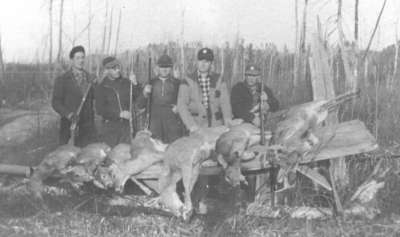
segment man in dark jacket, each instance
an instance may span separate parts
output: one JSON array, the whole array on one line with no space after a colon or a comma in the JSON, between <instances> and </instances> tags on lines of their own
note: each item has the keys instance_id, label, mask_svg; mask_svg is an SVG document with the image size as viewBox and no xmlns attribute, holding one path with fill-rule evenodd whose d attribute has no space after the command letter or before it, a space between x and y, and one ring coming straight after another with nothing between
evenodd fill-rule
<instances>
[{"instance_id":1,"label":"man in dark jacket","mask_svg":"<svg viewBox=\"0 0 400 237\"><path fill-rule=\"evenodd\" d=\"M150 107L150 130L154 138L160 139L163 142L168 144L171 143L183 135L183 126L179 117L177 109L177 99L180 81L172 76L173 60L167 55L162 55L157 62L159 69L159 75L151 80L144 88L142 97L139 107L144 108L147 103L147 100L150 99L151 106Z\"/></svg>"},{"instance_id":2,"label":"man in dark jacket","mask_svg":"<svg viewBox=\"0 0 400 237\"><path fill-rule=\"evenodd\" d=\"M252 123L257 126L261 125L260 124L259 109L260 98L265 102L261 112L265 113L269 111L274 112L279 109L279 102L274 96L271 90L265 85L261 93L261 85L260 80L262 80L260 70L254 65L247 65L245 72L245 82L239 82L232 88L231 95L231 99L232 111L235 118L242 118L245 122Z\"/></svg>"},{"instance_id":3,"label":"man in dark jacket","mask_svg":"<svg viewBox=\"0 0 400 237\"><path fill-rule=\"evenodd\" d=\"M93 106L94 96L93 84L94 78L90 76L88 72L83 69L85 57L85 49L81 46L76 46L71 51L69 55L72 63L72 68L60 76L56 78L54 85L52 99L52 108L61 116L59 138L59 144L67 144L71 136L70 131L71 124L75 121L77 121L77 133L75 141L75 145L80 146L84 146L96 140L96 131L94 121L94 110ZM88 91L82 108L78 115L78 108L83 100L82 99L87 91Z\"/></svg>"},{"instance_id":4,"label":"man in dark jacket","mask_svg":"<svg viewBox=\"0 0 400 237\"><path fill-rule=\"evenodd\" d=\"M141 89L134 74L129 75L129 79L121 77L121 63L114 57L106 57L102 62L105 77L101 83L96 88L95 98L96 104L96 111L103 118L100 137L100 141L107 143L109 146L113 147L120 143L130 143L131 134L130 133L129 121L133 115L130 111L130 102L134 103L135 99L139 96ZM130 83L133 83L133 90L132 97L130 97Z\"/></svg>"}]
</instances>

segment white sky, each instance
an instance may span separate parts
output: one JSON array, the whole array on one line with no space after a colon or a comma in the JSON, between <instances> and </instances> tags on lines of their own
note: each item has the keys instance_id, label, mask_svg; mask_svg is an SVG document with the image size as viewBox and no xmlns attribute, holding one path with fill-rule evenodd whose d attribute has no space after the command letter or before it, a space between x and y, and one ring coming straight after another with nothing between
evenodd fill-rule
<instances>
[{"instance_id":1,"label":"white sky","mask_svg":"<svg viewBox=\"0 0 400 237\"><path fill-rule=\"evenodd\" d=\"M113 7L113 33L111 48L115 47L115 34L118 19L119 9L122 9L122 18L120 38L118 46L119 51L130 49L150 43L166 42L170 40L179 40L181 28L182 11L185 7L185 41L202 41L207 44L221 44L226 41L232 42L237 32L248 42L252 42L258 45L267 42L273 42L280 48L287 44L289 50L293 48L295 35L294 6L295 0L114 0L110 0L110 7ZM48 10L49 0L0 0L0 29L5 61L26 61L47 60L48 53ZM65 0L64 21L64 52L68 52L73 43L68 39L82 31L88 22L89 0ZM400 14L400 0L389 0L382 17L381 24L373 44L373 48L378 49L394 43L396 30L396 23L399 19ZM334 16L337 10L337 0L309 0L309 13L308 17L309 35L314 31L316 23L316 14L320 16L324 28L329 31L335 28ZM383 0L360 0L360 44L365 47L372 31ZM105 0L91 0L92 4L93 21L91 38L92 50L100 49L103 30L104 26ZM353 39L353 30L354 0L343 0L344 22L345 32L348 39ZM54 0L53 39L54 57L58 47L58 20L60 0ZM88 35L85 31L74 43L87 46ZM336 34L332 34L331 41L335 42ZM300 5L299 18L302 14L302 4ZM300 4L305 0L299 0Z\"/></svg>"}]
</instances>

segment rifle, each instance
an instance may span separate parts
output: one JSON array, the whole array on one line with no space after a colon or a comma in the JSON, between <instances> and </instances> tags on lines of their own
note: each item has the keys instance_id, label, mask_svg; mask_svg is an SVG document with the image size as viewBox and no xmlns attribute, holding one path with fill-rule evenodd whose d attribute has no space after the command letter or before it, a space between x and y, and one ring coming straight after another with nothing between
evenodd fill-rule
<instances>
[{"instance_id":1,"label":"rifle","mask_svg":"<svg viewBox=\"0 0 400 237\"><path fill-rule=\"evenodd\" d=\"M129 120L130 130L130 138L133 139L134 135L133 135L136 130L136 112L134 108L133 107L133 103L132 99L133 95L133 86L131 81L130 84L130 102L129 109L131 116ZM134 58L133 54L130 61L130 67L129 71L130 73L129 77L133 72L133 63L134 61L133 56Z\"/></svg>"},{"instance_id":2,"label":"rifle","mask_svg":"<svg viewBox=\"0 0 400 237\"><path fill-rule=\"evenodd\" d=\"M79 121L79 117L84 104L87 98L89 92L92 87L93 82L91 79L83 95L80 103L76 112L76 119L73 121L72 122L70 128L70 138L68 142L69 145L75 145L75 138L77 129L77 125Z\"/></svg>"},{"instance_id":3,"label":"rifle","mask_svg":"<svg viewBox=\"0 0 400 237\"><path fill-rule=\"evenodd\" d=\"M151 101L152 93L151 93L147 96L149 96L147 100L146 107L146 112L145 129L148 130L149 130L150 124L150 117ZM152 62L151 55L149 56L148 65L148 84L150 84L151 80L152 73L151 72L152 68L151 66Z\"/></svg>"}]
</instances>

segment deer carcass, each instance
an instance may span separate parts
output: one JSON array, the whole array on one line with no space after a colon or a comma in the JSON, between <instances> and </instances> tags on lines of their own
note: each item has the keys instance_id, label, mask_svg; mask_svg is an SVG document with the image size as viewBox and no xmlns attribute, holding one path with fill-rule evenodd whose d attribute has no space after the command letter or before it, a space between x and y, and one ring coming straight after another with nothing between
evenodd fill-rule
<instances>
[{"instance_id":1,"label":"deer carcass","mask_svg":"<svg viewBox=\"0 0 400 237\"><path fill-rule=\"evenodd\" d=\"M163 153L166 149L167 145L155 139L151 138L151 133L147 131L139 131L130 144L120 144L113 148L109 154L105 162L105 166L97 168L95 174L95 184L102 188L115 188L116 191L123 192L124 186L126 182L135 175L140 173L154 164L161 161L163 157Z\"/></svg>"},{"instance_id":2,"label":"deer carcass","mask_svg":"<svg viewBox=\"0 0 400 237\"><path fill-rule=\"evenodd\" d=\"M240 168L241 161L249 160L255 158L255 154L246 150L252 146L260 143L261 138L260 129L253 125L248 123L244 123L242 124L230 127L229 131L222 134L218 139L216 143L216 150L218 163L223 167L225 174L225 179L233 186L239 185L241 181L245 181L244 177L241 173ZM271 138L271 134L268 132L266 132L266 140L269 140Z\"/></svg>"},{"instance_id":3,"label":"deer carcass","mask_svg":"<svg viewBox=\"0 0 400 237\"><path fill-rule=\"evenodd\" d=\"M184 220L188 220L191 216L193 207L191 199L191 193L198 178L202 162L209 159L211 153L215 148L216 142L220 135L227 131L229 129L223 125L219 127L209 128L202 128L197 131L192 133L188 136L180 138L170 144L165 152L163 161L163 169L159 178L160 199L159 200L165 207L169 209L177 216L181 216ZM184 205L180 200L176 191L176 184L181 179L183 180L184 190Z\"/></svg>"},{"instance_id":4,"label":"deer carcass","mask_svg":"<svg viewBox=\"0 0 400 237\"><path fill-rule=\"evenodd\" d=\"M42 193L43 185L44 180L51 176L63 176L62 171L64 170L77 159L80 149L74 146L68 145L64 145L59 147L54 151L50 153L46 156L35 170L29 181L28 186L35 196L40 198Z\"/></svg>"}]
</instances>

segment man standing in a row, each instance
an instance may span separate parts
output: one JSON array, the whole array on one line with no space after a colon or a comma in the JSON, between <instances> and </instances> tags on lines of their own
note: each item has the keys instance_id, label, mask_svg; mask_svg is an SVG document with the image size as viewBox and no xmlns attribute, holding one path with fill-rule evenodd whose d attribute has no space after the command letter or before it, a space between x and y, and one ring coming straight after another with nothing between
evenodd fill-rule
<instances>
[{"instance_id":1,"label":"man standing in a row","mask_svg":"<svg viewBox=\"0 0 400 237\"><path fill-rule=\"evenodd\" d=\"M197 71L183 80L179 88L178 101L178 111L184 124L189 131L193 132L202 127L213 127L224 124L229 125L232 119L232 114L228 90L226 84L219 75L211 71L211 66L214 59L214 55L211 49L207 48L203 48L198 52L197 59ZM208 177L200 175L197 181L195 188L192 193L192 198L195 210L200 214L206 214L207 208L204 199L208 191Z\"/></svg>"},{"instance_id":2,"label":"man standing in a row","mask_svg":"<svg viewBox=\"0 0 400 237\"><path fill-rule=\"evenodd\" d=\"M191 132L196 130L201 127L212 127L230 123L232 119L232 114L228 90L226 84L219 75L211 71L211 66L214 59L214 55L212 50L208 48L203 48L198 52L197 59L197 71L192 74L183 80L180 86L178 98L178 111L185 126Z\"/></svg>"},{"instance_id":3,"label":"man standing in a row","mask_svg":"<svg viewBox=\"0 0 400 237\"><path fill-rule=\"evenodd\" d=\"M234 118L239 118L244 120L245 122L252 123L257 126L260 126L259 105L261 98L265 102L261 112L266 113L269 111L276 112L279 108L279 102L274 96L270 88L266 86L262 89L261 88L261 73L259 69L256 65L251 64L246 67L245 74L245 80L234 85L231 92L231 101Z\"/></svg>"},{"instance_id":4,"label":"man standing in a row","mask_svg":"<svg viewBox=\"0 0 400 237\"><path fill-rule=\"evenodd\" d=\"M177 111L177 99L180 82L177 78L174 78L172 74L173 62L171 58L167 55L162 55L157 62L159 75L151 80L144 88L143 93L144 97L139 101L139 108L144 108L150 98L150 130L154 138L159 139L164 143L168 144L183 136L183 127Z\"/></svg>"},{"instance_id":5,"label":"man standing in a row","mask_svg":"<svg viewBox=\"0 0 400 237\"><path fill-rule=\"evenodd\" d=\"M94 120L94 85L93 87L94 77L89 76L91 75L83 69L85 60L85 49L81 46L76 46L71 50L69 55L72 64L71 69L55 79L52 100L52 107L61 117L60 123L59 142L61 144L67 144L71 136L70 128L73 123L77 122L76 132L77 131L75 143L74 145L82 147L96 140L96 132ZM83 101L83 105L80 111L78 111L80 106Z\"/></svg>"},{"instance_id":6,"label":"man standing in a row","mask_svg":"<svg viewBox=\"0 0 400 237\"><path fill-rule=\"evenodd\" d=\"M121 72L121 63L114 57L106 57L102 62L105 77L101 83L97 86L95 95L96 103L96 111L103 119L100 137L100 141L107 143L109 146L113 147L120 143L130 143L131 138L129 121L133 115L130 110L130 104L138 98L141 92L141 88L136 79L134 74L129 75L129 79L122 77ZM130 83L134 84L133 85L132 99L130 96Z\"/></svg>"}]
</instances>

